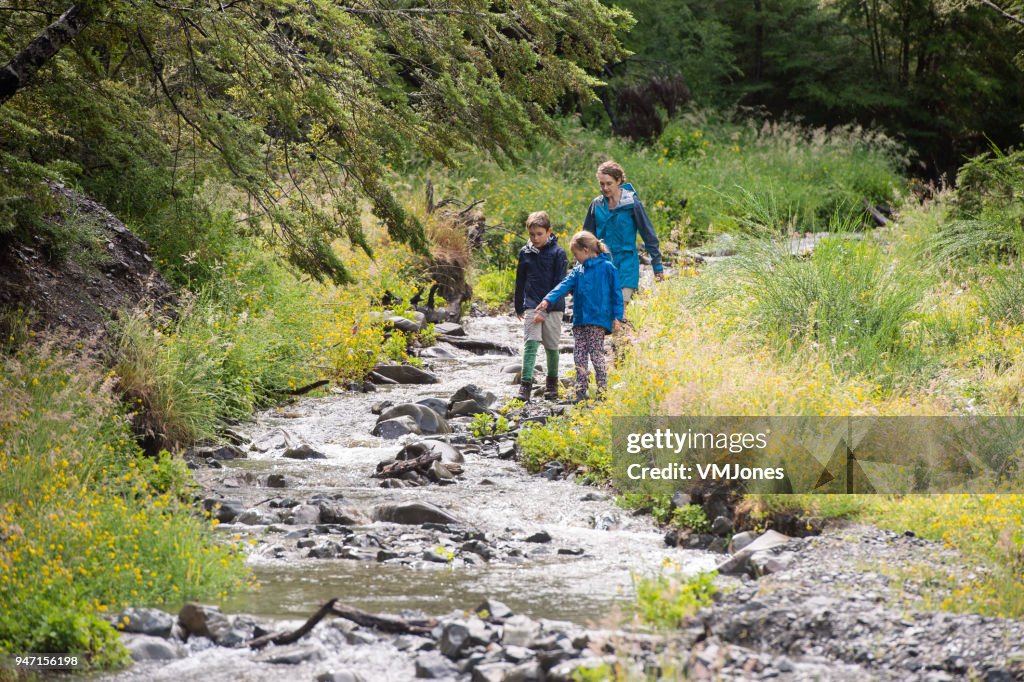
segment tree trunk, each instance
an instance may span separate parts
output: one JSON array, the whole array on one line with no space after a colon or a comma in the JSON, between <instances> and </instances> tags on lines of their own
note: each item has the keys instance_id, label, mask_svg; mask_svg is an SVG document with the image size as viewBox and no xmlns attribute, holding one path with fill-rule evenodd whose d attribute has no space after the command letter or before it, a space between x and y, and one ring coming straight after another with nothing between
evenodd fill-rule
<instances>
[{"instance_id":1,"label":"tree trunk","mask_svg":"<svg viewBox=\"0 0 1024 682\"><path fill-rule=\"evenodd\" d=\"M78 5L72 5L55 21L38 34L27 46L0 69L0 106L8 100L33 77L35 73L63 47L82 31L88 24L92 17Z\"/></svg>"}]
</instances>

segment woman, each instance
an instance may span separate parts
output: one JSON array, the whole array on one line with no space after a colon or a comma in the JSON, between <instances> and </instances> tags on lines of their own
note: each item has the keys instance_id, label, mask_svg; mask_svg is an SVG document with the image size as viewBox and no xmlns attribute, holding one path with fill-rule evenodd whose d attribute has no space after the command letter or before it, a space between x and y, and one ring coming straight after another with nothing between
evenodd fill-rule
<instances>
[{"instance_id":1,"label":"woman","mask_svg":"<svg viewBox=\"0 0 1024 682\"><path fill-rule=\"evenodd\" d=\"M625 181L625 174L621 166L613 161L606 161L598 166L597 177L602 194L591 202L582 229L593 233L606 244L612 255L613 262L618 271L624 301L628 303L639 284L639 269L640 263L636 245L638 232L650 257L656 279L663 280L663 268L658 238L634 188Z\"/></svg>"}]
</instances>

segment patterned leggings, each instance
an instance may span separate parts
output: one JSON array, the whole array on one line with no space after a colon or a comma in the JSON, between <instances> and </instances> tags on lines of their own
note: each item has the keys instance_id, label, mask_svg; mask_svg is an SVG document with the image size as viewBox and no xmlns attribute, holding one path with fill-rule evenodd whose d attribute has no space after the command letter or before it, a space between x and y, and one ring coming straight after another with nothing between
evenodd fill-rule
<instances>
[{"instance_id":1,"label":"patterned leggings","mask_svg":"<svg viewBox=\"0 0 1024 682\"><path fill-rule=\"evenodd\" d=\"M604 345L606 330L602 327L594 325L582 325L573 327L574 343L574 360L576 372L576 391L578 397L586 396L588 390L589 376L588 358L593 362L599 394L603 393L607 386L607 363Z\"/></svg>"}]
</instances>

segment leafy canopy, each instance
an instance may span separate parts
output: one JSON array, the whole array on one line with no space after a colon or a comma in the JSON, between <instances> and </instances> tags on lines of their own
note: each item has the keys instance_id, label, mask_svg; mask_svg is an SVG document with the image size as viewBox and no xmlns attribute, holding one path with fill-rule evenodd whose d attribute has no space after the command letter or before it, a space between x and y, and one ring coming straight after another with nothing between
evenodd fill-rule
<instances>
[{"instance_id":1,"label":"leafy canopy","mask_svg":"<svg viewBox=\"0 0 1024 682\"><path fill-rule=\"evenodd\" d=\"M398 203L387 182L390 170L424 158L449 163L456 151L476 146L500 158L512 158L541 134L554 132L547 112L567 93L590 99L597 81L589 72L623 57L619 36L633 25L628 13L592 0L201 0L94 0L80 4L89 24L0 109L0 205L0 233L32 225L46 206L47 191L39 179L58 177L81 185L128 219L144 222L171 206L198 199L209 186L232 187L241 226L282 247L290 262L319 279L348 280L347 272L329 244L341 236L369 251L359 217L365 205L385 224L391 237L425 249L423 227ZM0 62L19 54L30 39L68 9L68 1L41 0L31 9L0 8Z\"/></svg>"}]
</instances>

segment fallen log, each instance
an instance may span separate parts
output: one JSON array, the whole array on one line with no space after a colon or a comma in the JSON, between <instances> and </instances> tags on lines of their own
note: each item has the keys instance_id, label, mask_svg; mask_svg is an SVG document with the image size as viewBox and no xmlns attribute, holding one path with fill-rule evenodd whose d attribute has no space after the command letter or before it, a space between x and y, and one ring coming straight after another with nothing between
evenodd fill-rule
<instances>
[{"instance_id":1,"label":"fallen log","mask_svg":"<svg viewBox=\"0 0 1024 682\"><path fill-rule=\"evenodd\" d=\"M437 623L436 619L405 619L394 616L374 615L347 605L334 603L335 599L330 611L335 615L344 618L364 627L369 627L384 632L396 634L426 634L430 632L436 627Z\"/></svg>"},{"instance_id":2,"label":"fallen log","mask_svg":"<svg viewBox=\"0 0 1024 682\"><path fill-rule=\"evenodd\" d=\"M305 623L296 630L286 633L271 633L251 640L248 644L249 648L260 649L271 643L278 645L286 645L296 642L307 634L327 615L333 612L337 598L332 598L321 606L314 615L309 618Z\"/></svg>"},{"instance_id":3,"label":"fallen log","mask_svg":"<svg viewBox=\"0 0 1024 682\"><path fill-rule=\"evenodd\" d=\"M430 464L441 459L441 453L430 452L413 459L396 461L390 464L382 465L378 465L378 470L370 477L375 478L389 478L398 477L410 471L424 471L429 468Z\"/></svg>"}]
</instances>

